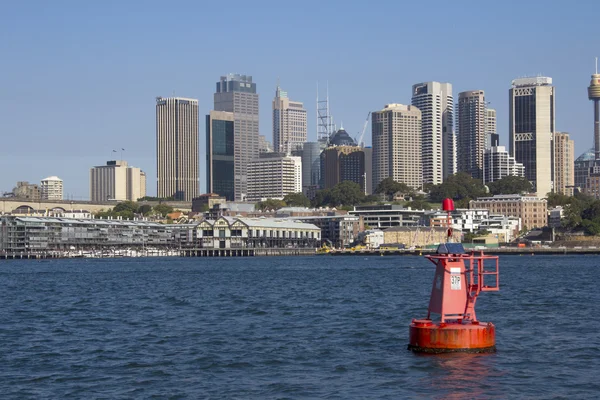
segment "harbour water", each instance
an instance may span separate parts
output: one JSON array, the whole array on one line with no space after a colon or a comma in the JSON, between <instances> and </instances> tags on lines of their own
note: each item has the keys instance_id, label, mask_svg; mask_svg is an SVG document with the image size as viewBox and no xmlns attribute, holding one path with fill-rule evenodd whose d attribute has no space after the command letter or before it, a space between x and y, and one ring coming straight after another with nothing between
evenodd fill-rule
<instances>
[{"instance_id":1,"label":"harbour water","mask_svg":"<svg viewBox=\"0 0 600 400\"><path fill-rule=\"evenodd\" d=\"M598 398L600 385L596 376L600 368L600 323L598 318L600 263L599 256L500 256L500 293L482 293L476 306L479 319L497 325L497 354L428 356L416 355L406 350L410 319L425 316L434 265L420 257L343 257L161 258L41 260L1 261L0 266L0 385L3 399L110 398L291 398L390 398Z\"/></svg>"}]
</instances>

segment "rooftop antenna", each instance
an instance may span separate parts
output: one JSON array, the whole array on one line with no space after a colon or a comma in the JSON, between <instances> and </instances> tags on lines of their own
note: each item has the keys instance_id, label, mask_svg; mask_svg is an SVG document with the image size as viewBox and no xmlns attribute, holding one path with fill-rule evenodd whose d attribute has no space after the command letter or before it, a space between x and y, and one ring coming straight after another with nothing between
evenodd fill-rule
<instances>
[{"instance_id":1,"label":"rooftop antenna","mask_svg":"<svg viewBox=\"0 0 600 400\"><path fill-rule=\"evenodd\" d=\"M595 57L595 73L598 74L598 57Z\"/></svg>"}]
</instances>

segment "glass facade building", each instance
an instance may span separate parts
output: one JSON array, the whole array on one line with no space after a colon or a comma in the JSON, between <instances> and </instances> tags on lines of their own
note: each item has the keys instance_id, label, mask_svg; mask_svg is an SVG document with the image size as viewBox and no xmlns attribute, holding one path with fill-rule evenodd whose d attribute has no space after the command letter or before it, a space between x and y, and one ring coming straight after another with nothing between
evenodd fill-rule
<instances>
[{"instance_id":1,"label":"glass facade building","mask_svg":"<svg viewBox=\"0 0 600 400\"><path fill-rule=\"evenodd\" d=\"M235 161L234 142L234 118L233 113L225 112L212 111L206 118L206 134L207 141L206 145L207 153L207 191L224 197L230 201L235 200L235 192L234 165Z\"/></svg>"}]
</instances>

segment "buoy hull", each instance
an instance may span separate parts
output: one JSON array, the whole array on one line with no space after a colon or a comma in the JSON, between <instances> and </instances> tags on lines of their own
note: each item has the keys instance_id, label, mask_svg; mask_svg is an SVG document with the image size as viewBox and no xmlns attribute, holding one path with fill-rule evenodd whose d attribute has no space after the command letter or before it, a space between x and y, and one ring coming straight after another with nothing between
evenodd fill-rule
<instances>
[{"instance_id":1,"label":"buoy hull","mask_svg":"<svg viewBox=\"0 0 600 400\"><path fill-rule=\"evenodd\" d=\"M488 353L496 351L495 342L495 326L491 323L434 323L429 320L414 320L410 327L410 337L408 349L415 352L436 354L441 353L463 352L476 353Z\"/></svg>"}]
</instances>

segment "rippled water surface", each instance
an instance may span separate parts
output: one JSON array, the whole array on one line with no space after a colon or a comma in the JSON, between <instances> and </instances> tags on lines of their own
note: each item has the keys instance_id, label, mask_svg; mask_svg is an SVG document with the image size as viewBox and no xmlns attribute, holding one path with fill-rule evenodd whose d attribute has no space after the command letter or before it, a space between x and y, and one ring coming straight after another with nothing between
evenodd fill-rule
<instances>
[{"instance_id":1,"label":"rippled water surface","mask_svg":"<svg viewBox=\"0 0 600 400\"><path fill-rule=\"evenodd\" d=\"M501 256L501 292L482 294L477 304L478 318L496 323L498 353L489 355L420 356L406 350L410 319L425 316L434 266L420 257L324 257L204 259L133 259L14 261L0 261L0 398L28 398L292 398L595 398L600 396L600 324L598 320L600 258L588 256Z\"/></svg>"}]
</instances>

